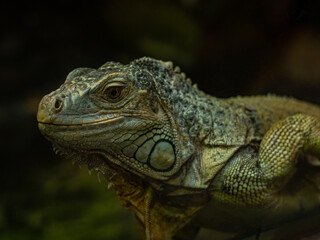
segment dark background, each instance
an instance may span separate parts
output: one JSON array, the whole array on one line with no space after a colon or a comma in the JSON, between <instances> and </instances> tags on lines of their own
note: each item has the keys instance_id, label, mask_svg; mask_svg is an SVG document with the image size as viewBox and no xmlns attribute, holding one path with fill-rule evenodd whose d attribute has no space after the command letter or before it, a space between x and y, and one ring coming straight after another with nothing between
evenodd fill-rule
<instances>
[{"instance_id":1,"label":"dark background","mask_svg":"<svg viewBox=\"0 0 320 240\"><path fill-rule=\"evenodd\" d=\"M79 168L55 156L49 143L42 137L37 129L36 114L38 104L42 96L56 89L64 80L69 71L77 67L97 67L110 60L125 63L142 56L149 56L164 60L171 60L183 70L202 90L219 97L273 93L292 96L315 103L320 104L320 1L296 0L229 1L225 0L164 0L146 1L114 0L110 1L53 1L44 3L27 1L8 4L2 3L0 10L0 77L1 83L0 106L0 162L0 239L66 239L70 240L101 239L140 239L132 216L121 208L112 190L107 191L105 179L99 185L96 176L89 176L85 167Z\"/></svg>"}]
</instances>

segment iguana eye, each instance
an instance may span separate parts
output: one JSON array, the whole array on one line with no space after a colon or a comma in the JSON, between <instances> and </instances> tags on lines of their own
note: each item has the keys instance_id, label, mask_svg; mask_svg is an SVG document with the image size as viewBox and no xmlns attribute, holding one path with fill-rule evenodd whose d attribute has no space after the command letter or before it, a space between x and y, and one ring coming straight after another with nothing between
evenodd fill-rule
<instances>
[{"instance_id":1,"label":"iguana eye","mask_svg":"<svg viewBox=\"0 0 320 240\"><path fill-rule=\"evenodd\" d=\"M110 102L117 102L124 98L126 94L127 93L125 85L121 85L117 84L117 85L112 84L112 85L107 86L103 93L103 99Z\"/></svg>"}]
</instances>

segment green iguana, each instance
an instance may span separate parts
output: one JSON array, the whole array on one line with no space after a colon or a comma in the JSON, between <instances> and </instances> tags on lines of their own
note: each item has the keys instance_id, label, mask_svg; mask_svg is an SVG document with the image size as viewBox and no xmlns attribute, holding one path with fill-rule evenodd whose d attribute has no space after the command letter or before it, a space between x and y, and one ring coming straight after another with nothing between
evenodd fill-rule
<instances>
[{"instance_id":1,"label":"green iguana","mask_svg":"<svg viewBox=\"0 0 320 240\"><path fill-rule=\"evenodd\" d=\"M133 212L147 240L163 240L170 239L176 235L176 239L193 239L199 227L214 228L226 231L243 232L249 229L256 230L267 224L299 214L304 211L311 211L320 207L320 175L318 157L320 153L320 107L291 98L272 96L237 97L226 99L215 98L199 90L180 70L171 63L144 57L133 61L127 65L109 61L98 69L80 68L73 70L59 89L43 97L39 107L37 119L41 133L52 143L56 152L98 171L103 174L114 188L122 205Z\"/></svg>"}]
</instances>

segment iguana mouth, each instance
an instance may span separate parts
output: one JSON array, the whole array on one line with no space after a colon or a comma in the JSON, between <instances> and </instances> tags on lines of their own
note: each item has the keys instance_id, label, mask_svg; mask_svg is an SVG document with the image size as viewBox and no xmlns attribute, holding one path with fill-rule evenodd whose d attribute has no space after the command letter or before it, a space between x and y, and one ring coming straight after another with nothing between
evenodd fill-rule
<instances>
[{"instance_id":1,"label":"iguana mouth","mask_svg":"<svg viewBox=\"0 0 320 240\"><path fill-rule=\"evenodd\" d=\"M39 124L50 126L59 126L63 127L63 126L67 127L78 126L86 126L102 124L110 122L117 121L124 118L125 117L119 116L121 117L117 116L112 118L109 117L92 121L88 122L80 123L74 123L70 124L64 123L58 123L48 122L38 121L38 125Z\"/></svg>"}]
</instances>

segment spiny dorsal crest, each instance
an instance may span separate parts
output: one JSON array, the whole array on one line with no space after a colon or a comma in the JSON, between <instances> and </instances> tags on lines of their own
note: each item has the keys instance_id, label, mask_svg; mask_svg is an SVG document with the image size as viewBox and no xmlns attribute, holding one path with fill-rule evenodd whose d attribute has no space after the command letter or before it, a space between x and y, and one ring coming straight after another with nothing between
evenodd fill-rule
<instances>
[{"instance_id":1,"label":"spiny dorsal crest","mask_svg":"<svg viewBox=\"0 0 320 240\"><path fill-rule=\"evenodd\" d=\"M121 68L122 66L123 68L123 64L119 63L120 62L116 62L110 61L112 62L108 62L102 65L99 69L100 70L105 71L109 71Z\"/></svg>"},{"instance_id":2,"label":"spiny dorsal crest","mask_svg":"<svg viewBox=\"0 0 320 240\"><path fill-rule=\"evenodd\" d=\"M158 82L162 85L164 80L167 80L171 82L172 80L177 81L187 81L188 84L191 84L191 80L188 78L187 80L185 73L181 72L180 67L176 66L175 68L173 64L171 61L164 62L166 61L157 60L149 57L143 57L135 60L130 63L133 67L138 67L144 69L148 71L155 77ZM173 83L170 84L174 85Z\"/></svg>"}]
</instances>

